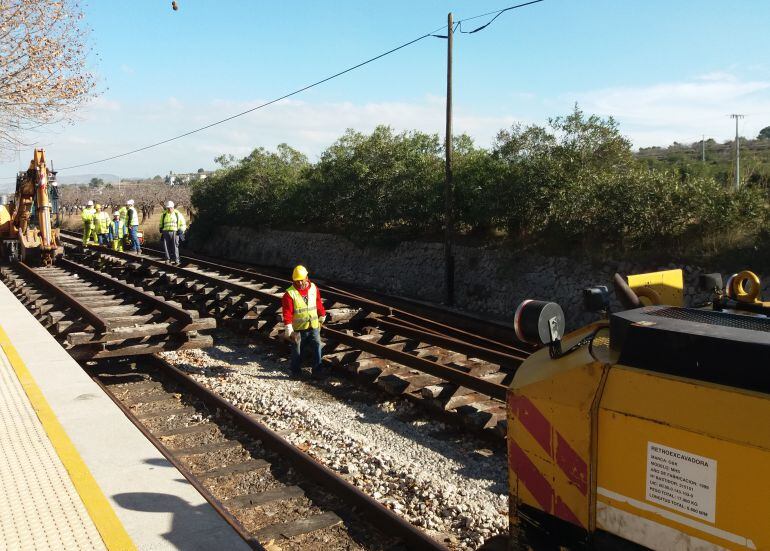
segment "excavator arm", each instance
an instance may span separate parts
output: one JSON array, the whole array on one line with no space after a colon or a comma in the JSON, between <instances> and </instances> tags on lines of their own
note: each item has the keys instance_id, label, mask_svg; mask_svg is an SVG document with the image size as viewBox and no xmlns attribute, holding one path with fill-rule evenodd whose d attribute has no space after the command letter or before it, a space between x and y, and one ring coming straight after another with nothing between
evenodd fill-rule
<instances>
[{"instance_id":1,"label":"excavator arm","mask_svg":"<svg viewBox=\"0 0 770 551\"><path fill-rule=\"evenodd\" d=\"M64 253L59 241L58 230L52 226L54 215L50 198L49 175L51 174L46 164L44 149L36 149L28 169L18 174L17 178L15 199L8 226L4 227L3 236L3 257L8 260L20 257L25 261L33 260L44 265L51 265L56 257Z\"/></svg>"}]
</instances>

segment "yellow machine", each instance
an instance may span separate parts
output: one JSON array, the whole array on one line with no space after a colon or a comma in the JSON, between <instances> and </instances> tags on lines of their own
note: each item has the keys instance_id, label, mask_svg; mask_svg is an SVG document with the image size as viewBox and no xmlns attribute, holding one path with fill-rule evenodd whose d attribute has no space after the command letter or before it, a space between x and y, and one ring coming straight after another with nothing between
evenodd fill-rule
<instances>
[{"instance_id":1,"label":"yellow machine","mask_svg":"<svg viewBox=\"0 0 770 551\"><path fill-rule=\"evenodd\" d=\"M518 337L548 345L528 358L517 372L508 393L508 439L512 533L525 533L529 546L538 549L580 543L587 546L616 548L634 544L657 550L770 549L770 305L758 300L759 279L749 271L736 275L723 291L720 276L712 274L703 279L703 286L716 292L711 308L682 308L682 272L677 270L616 280L616 292L628 310L611 314L609 318L564 336L561 309L553 303L526 301L515 314ZM601 304L593 310L608 308L607 288L586 289L586 303Z\"/></svg>"},{"instance_id":2,"label":"yellow machine","mask_svg":"<svg viewBox=\"0 0 770 551\"><path fill-rule=\"evenodd\" d=\"M22 260L26 262L31 261L45 265L51 265L55 258L63 254L63 249L59 241L58 227L56 229L58 190L56 186L55 173L47 168L44 150L36 148L28 170L17 174L16 190L13 202L6 205L0 205L0 252L4 261Z\"/></svg>"}]
</instances>

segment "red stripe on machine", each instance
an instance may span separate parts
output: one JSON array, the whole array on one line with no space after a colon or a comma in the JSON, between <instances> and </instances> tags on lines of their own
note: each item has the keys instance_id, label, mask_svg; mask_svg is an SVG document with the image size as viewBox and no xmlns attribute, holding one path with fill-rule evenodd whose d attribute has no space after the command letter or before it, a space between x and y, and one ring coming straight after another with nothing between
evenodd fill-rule
<instances>
[{"instance_id":1,"label":"red stripe on machine","mask_svg":"<svg viewBox=\"0 0 770 551\"><path fill-rule=\"evenodd\" d=\"M557 431L556 436L556 461L558 465L572 483L580 490L583 495L587 495L588 477L588 467L586 463L561 435Z\"/></svg>"},{"instance_id":2,"label":"red stripe on machine","mask_svg":"<svg viewBox=\"0 0 770 551\"><path fill-rule=\"evenodd\" d=\"M556 442L556 448L555 459L557 464L567 477L579 490L583 495L587 495L588 483L588 467L586 463L558 431L552 431L552 424L527 397L508 393L508 405L515 417L527 431L540 445L549 456L553 457L552 432L555 432Z\"/></svg>"},{"instance_id":3,"label":"red stripe on machine","mask_svg":"<svg viewBox=\"0 0 770 551\"><path fill-rule=\"evenodd\" d=\"M554 510L554 514L561 519L571 523L582 527L583 525L580 520L570 508L563 502L561 498L557 496Z\"/></svg>"},{"instance_id":4,"label":"red stripe on machine","mask_svg":"<svg viewBox=\"0 0 770 551\"><path fill-rule=\"evenodd\" d=\"M551 511L554 495L553 489L546 478L541 474L526 454L510 437L508 441L509 460L511 468L518 478L535 498L542 509L547 512Z\"/></svg>"},{"instance_id":5,"label":"red stripe on machine","mask_svg":"<svg viewBox=\"0 0 770 551\"><path fill-rule=\"evenodd\" d=\"M509 393L509 407L513 411L516 418L541 446L549 456L552 454L551 431L551 425L547 418L543 415L527 397L514 395L513 393Z\"/></svg>"}]
</instances>

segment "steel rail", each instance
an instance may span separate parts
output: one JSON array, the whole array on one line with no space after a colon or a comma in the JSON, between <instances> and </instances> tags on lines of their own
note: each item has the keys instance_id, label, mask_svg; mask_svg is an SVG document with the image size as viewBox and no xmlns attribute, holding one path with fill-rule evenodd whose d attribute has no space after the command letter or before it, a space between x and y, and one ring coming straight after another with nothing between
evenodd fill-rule
<instances>
[{"instance_id":1,"label":"steel rail","mask_svg":"<svg viewBox=\"0 0 770 551\"><path fill-rule=\"evenodd\" d=\"M93 326L97 331L102 333L106 332L109 327L109 321L104 318L55 283L51 281L37 271L20 261L15 264L26 276L50 291L74 310L75 310Z\"/></svg>"},{"instance_id":2,"label":"steel rail","mask_svg":"<svg viewBox=\"0 0 770 551\"><path fill-rule=\"evenodd\" d=\"M482 322L471 317L463 316L444 311L436 307L424 305L395 297L384 297L390 300L394 300L431 311L432 315L438 315L443 321L437 321L392 305L358 294L360 291L351 291L327 283L323 288L325 296L344 302L359 304L370 309L377 307L376 312L385 315L403 316L417 325L430 325L437 331L447 334L453 333L455 338L462 339L488 349L500 348L503 353L521 355L521 360L525 359L532 351L525 343L518 343L520 347L507 344L502 341L487 337L465 330L450 325L454 317L459 317L479 328ZM179 257L189 262L196 263L200 265L207 265L219 271L228 271L252 279L262 279L282 288L290 283L290 281L254 270L237 267L234 262L218 263L202 258L198 255L183 255ZM160 250L150 247L145 249L162 255ZM494 325L500 332L504 329L500 326ZM383 296L375 292L368 292L376 296ZM507 335L503 338L514 338Z\"/></svg>"},{"instance_id":3,"label":"steel rail","mask_svg":"<svg viewBox=\"0 0 770 551\"><path fill-rule=\"evenodd\" d=\"M523 361L529 353L522 349L450 326L444 323L434 321L423 317L359 295L332 285L326 285L323 289L323 296L339 303L354 305L382 315L402 316L415 325L420 325L427 331L429 326L445 335L450 333L457 339L463 339L472 344L476 344L485 349L499 348L506 354L518 354L519 362ZM263 273L214 262L182 254L181 258L189 262L221 272L233 274L239 277L254 280L256 284L261 280L266 281L282 289L290 284L290 281ZM147 250L157 251L151 248Z\"/></svg>"},{"instance_id":4,"label":"steel rail","mask_svg":"<svg viewBox=\"0 0 770 551\"><path fill-rule=\"evenodd\" d=\"M169 302L144 291L136 288L108 275L98 272L87 267L64 258L60 258L57 262L57 265L65 266L73 270L97 280L108 286L137 298L143 303L148 303L161 312L179 321L188 325L193 324L193 318L190 312Z\"/></svg>"},{"instance_id":5,"label":"steel rail","mask_svg":"<svg viewBox=\"0 0 770 551\"><path fill-rule=\"evenodd\" d=\"M124 405L96 375L91 374L91 378L105 393L146 438L150 441L167 460L176 467L179 471L213 508L239 535L250 546L254 549L263 551L264 547L250 536L248 532L234 516L230 514L220 501L216 498L184 464L178 460L166 446L146 428L144 424L135 416L131 410ZM87 366L82 366L87 373L92 369Z\"/></svg>"},{"instance_id":6,"label":"steel rail","mask_svg":"<svg viewBox=\"0 0 770 551\"><path fill-rule=\"evenodd\" d=\"M332 285L326 285L323 289L324 297L334 301L359 307L381 315L402 318L416 330L441 336L450 336L455 339L479 347L483 352L497 349L500 353L513 357L518 364L525 360L530 352L522 349L427 318L356 294ZM180 255L185 261L223 273L252 280L256 284L262 284L260 279L282 289L291 283L287 280L259 272L235 267L185 255ZM167 265L162 261L142 256L138 257L129 253L104 249L109 254L117 253L118 256L135 260L146 260L159 266L184 269L184 267ZM160 254L158 250L148 247L144 249Z\"/></svg>"},{"instance_id":7,"label":"steel rail","mask_svg":"<svg viewBox=\"0 0 770 551\"><path fill-rule=\"evenodd\" d=\"M506 387L502 385L474 376L460 369L444 365L376 343L324 326L321 330L323 334L333 340L344 343L353 348L368 352L396 362L410 368L430 374L454 384L471 389L488 396L504 401L506 394ZM181 266L167 265L163 262L145 257L137 256L117 251L104 251L108 254L157 266L165 270L190 278L197 278L214 286L218 285L240 293L246 294L269 301L275 305L280 305L281 297L263 290L249 287L242 283L225 280L195 271ZM477 347L471 349L478 351Z\"/></svg>"},{"instance_id":8,"label":"steel rail","mask_svg":"<svg viewBox=\"0 0 770 551\"><path fill-rule=\"evenodd\" d=\"M323 296L339 303L349 304L368 309L381 315L402 316L414 325L418 325L426 330L430 328L445 335L450 334L457 338L485 349L499 348L505 354L516 354L520 363L530 354L525 350L456 328L441 322L437 322L426 318L356 294L332 285L325 285L323 289ZM181 259L222 272L229 273L258 282L263 280L282 289L292 283L287 280L259 272L239 268L193 257L181 255Z\"/></svg>"},{"instance_id":9,"label":"steel rail","mask_svg":"<svg viewBox=\"0 0 770 551\"><path fill-rule=\"evenodd\" d=\"M328 327L322 327L322 332L331 339L353 347L399 363L403 365L429 374L452 383L474 390L505 402L507 387L472 375L460 369L444 365L375 343L357 337Z\"/></svg>"},{"instance_id":10,"label":"steel rail","mask_svg":"<svg viewBox=\"0 0 770 551\"><path fill-rule=\"evenodd\" d=\"M294 464L295 468L325 487L362 513L379 529L402 540L411 548L417 550L429 549L439 551L446 551L447 548L365 493L264 425L227 401L217 394L204 387L188 375L157 356L151 356L152 360L158 367L171 374L179 382L191 390L194 394L211 408L226 411L237 423L239 428Z\"/></svg>"},{"instance_id":11,"label":"steel rail","mask_svg":"<svg viewBox=\"0 0 770 551\"><path fill-rule=\"evenodd\" d=\"M441 323L462 331L466 334L481 336L496 344L524 350L527 355L535 348L518 341L512 326L507 326L497 321L480 318L472 314L447 309L437 305L415 299L390 295L369 289L364 289L348 283L341 284L333 283L326 283L323 288L330 288L360 296L369 300L384 302L394 308L396 312L401 311Z\"/></svg>"},{"instance_id":12,"label":"steel rail","mask_svg":"<svg viewBox=\"0 0 770 551\"><path fill-rule=\"evenodd\" d=\"M511 369L516 369L522 362L524 358L501 353L497 351L469 344L467 342L444 336L437 333L427 332L409 323L396 318L381 317L370 320L371 324L391 332L420 340L425 343L435 345L473 357Z\"/></svg>"}]
</instances>

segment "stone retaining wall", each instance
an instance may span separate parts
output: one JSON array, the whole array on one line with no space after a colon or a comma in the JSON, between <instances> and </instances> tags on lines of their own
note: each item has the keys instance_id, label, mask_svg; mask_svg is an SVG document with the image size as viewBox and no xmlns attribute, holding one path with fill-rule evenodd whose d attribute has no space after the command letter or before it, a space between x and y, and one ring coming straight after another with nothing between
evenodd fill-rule
<instances>
[{"instance_id":1,"label":"stone retaining wall","mask_svg":"<svg viewBox=\"0 0 770 551\"><path fill-rule=\"evenodd\" d=\"M369 246L362 248L339 236L309 233L222 227L207 242L198 244L197 249L207 255L288 269L300 263L308 267L312 277L333 279L382 292L441 303L444 295L444 260L442 243L405 242L391 249ZM459 246L455 248L456 260L456 307L509 322L517 305L526 298L555 301L561 305L567 316L569 329L592 320L597 316L583 312L581 290L589 285L604 284L611 288L612 274L640 273L682 267L685 271L687 304L703 301L706 296L696 293L698 274L708 272L732 273L750 267L730 266L719 269L713 267L683 266L673 263L664 266L642 263L605 261L600 263L578 257L554 257L531 253L518 253L498 248L474 248ZM764 281L764 296L770 297L770 276Z\"/></svg>"}]
</instances>

